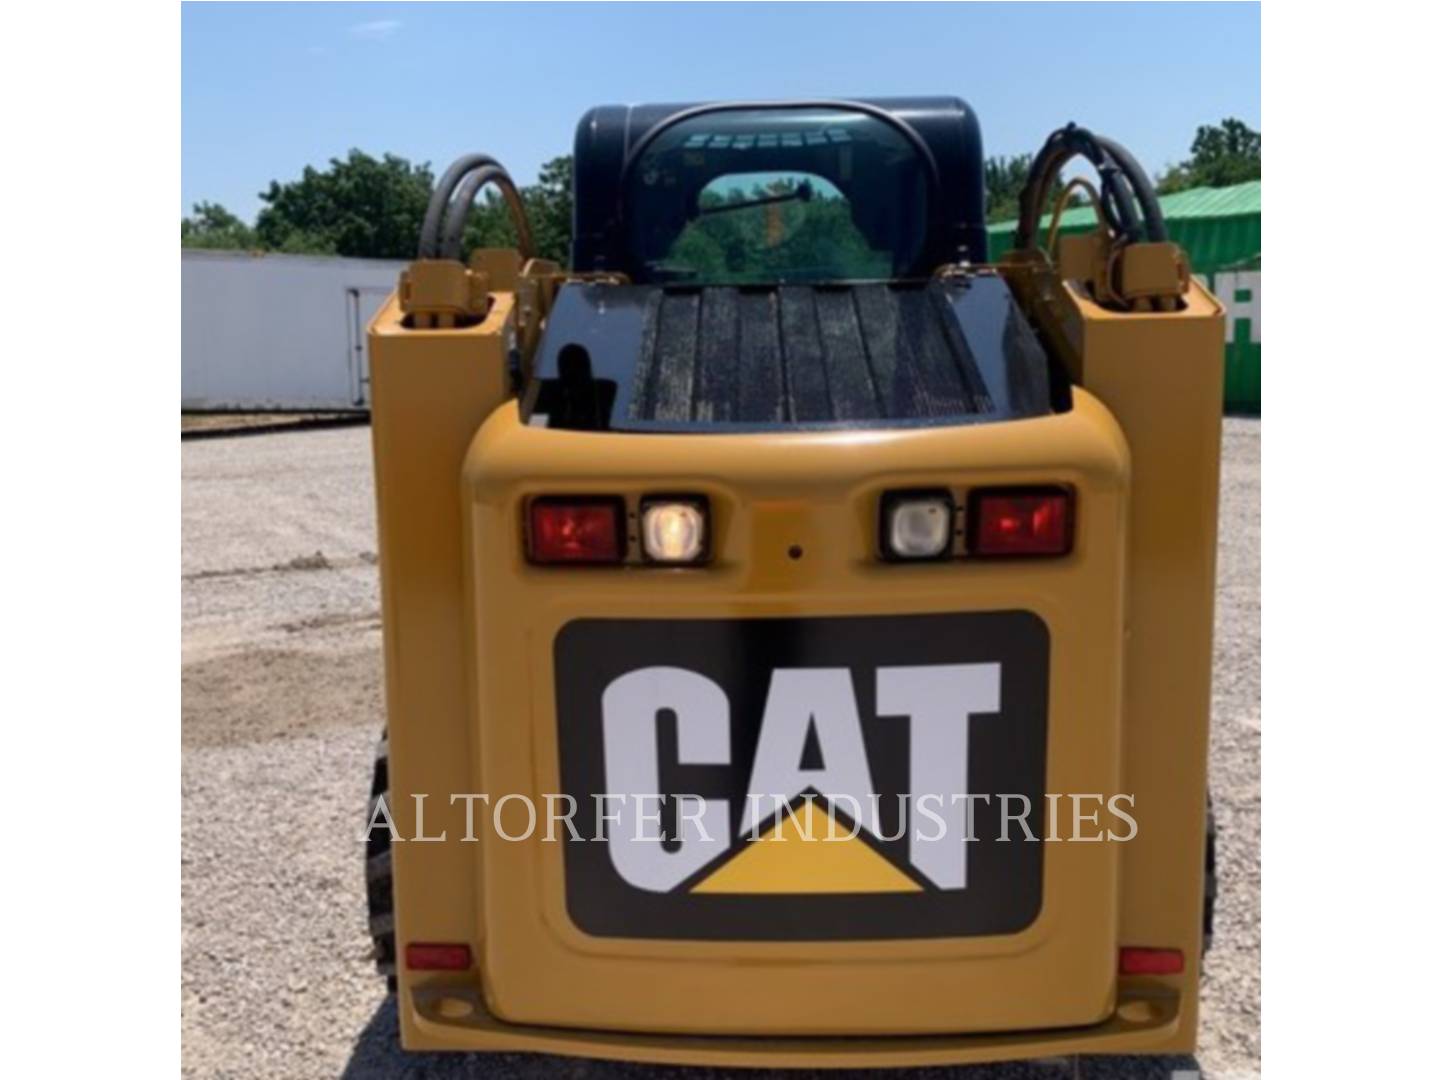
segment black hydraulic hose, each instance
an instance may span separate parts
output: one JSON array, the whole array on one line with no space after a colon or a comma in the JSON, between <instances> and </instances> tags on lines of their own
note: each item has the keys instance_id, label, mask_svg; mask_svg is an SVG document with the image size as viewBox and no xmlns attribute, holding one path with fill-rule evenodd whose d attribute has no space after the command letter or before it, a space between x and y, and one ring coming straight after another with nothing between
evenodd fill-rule
<instances>
[{"instance_id":1,"label":"black hydraulic hose","mask_svg":"<svg viewBox=\"0 0 1440 1080\"><path fill-rule=\"evenodd\" d=\"M1015 244L1017 249L1033 248L1044 197L1051 191L1066 160L1072 155L1047 143L1033 162L1020 196L1020 212Z\"/></svg>"},{"instance_id":2,"label":"black hydraulic hose","mask_svg":"<svg viewBox=\"0 0 1440 1080\"><path fill-rule=\"evenodd\" d=\"M465 176L448 204L444 215L437 254L443 258L458 259L464 227L475 199L481 188L491 181L507 175L499 165L480 166Z\"/></svg>"},{"instance_id":3,"label":"black hydraulic hose","mask_svg":"<svg viewBox=\"0 0 1440 1080\"><path fill-rule=\"evenodd\" d=\"M1129 191L1117 167L1089 132L1072 124L1051 134L1033 164L1021 196L1021 211L1017 237L1017 248L1033 247L1044 202L1057 180L1064 165L1074 156L1081 155L1089 159L1100 175L1102 203L1096 209L1113 227L1127 236L1138 235L1138 224Z\"/></svg>"},{"instance_id":4,"label":"black hydraulic hose","mask_svg":"<svg viewBox=\"0 0 1440 1080\"><path fill-rule=\"evenodd\" d=\"M1016 235L1016 248L1023 249L1033 246L1035 227L1039 212L1036 204L1053 185L1055 176L1058 172L1061 152L1058 145L1063 136L1063 129L1052 133L1032 162L1019 198L1020 212Z\"/></svg>"},{"instance_id":5,"label":"black hydraulic hose","mask_svg":"<svg viewBox=\"0 0 1440 1080\"><path fill-rule=\"evenodd\" d=\"M1101 159L1100 151L1086 131L1072 124L1052 133L1033 162L1025 187L1022 191L1020 232L1026 241L1018 246L1026 247L1032 244L1045 199L1057 182L1063 166L1075 155L1082 153L1098 166ZM1102 176L1102 195L1105 193Z\"/></svg>"},{"instance_id":6,"label":"black hydraulic hose","mask_svg":"<svg viewBox=\"0 0 1440 1080\"><path fill-rule=\"evenodd\" d=\"M1114 172L1115 166L1110 164L1111 175L1102 179L1101 192L1101 215L1108 221L1116 225L1116 231L1129 240L1137 239L1140 234L1140 219L1137 214L1132 190L1121 174Z\"/></svg>"},{"instance_id":7,"label":"black hydraulic hose","mask_svg":"<svg viewBox=\"0 0 1440 1080\"><path fill-rule=\"evenodd\" d=\"M1103 149L1109 153L1124 173L1140 205L1145 221L1148 241L1159 243L1168 242L1168 232L1157 194L1149 177L1127 149L1113 140L1103 136L1096 136L1096 140Z\"/></svg>"},{"instance_id":8,"label":"black hydraulic hose","mask_svg":"<svg viewBox=\"0 0 1440 1080\"><path fill-rule=\"evenodd\" d=\"M533 238L526 213L518 191L508 173L498 165L484 165L466 175L446 210L438 257L460 260L464 228L472 205L480 190L489 183L493 183L501 190L517 235L518 246L522 259L534 258Z\"/></svg>"},{"instance_id":9,"label":"black hydraulic hose","mask_svg":"<svg viewBox=\"0 0 1440 1080\"><path fill-rule=\"evenodd\" d=\"M443 217L461 180L471 171L486 166L500 167L499 162L487 154L471 153L456 160L444 173L432 193L423 221L418 254L421 259L437 258L440 229Z\"/></svg>"},{"instance_id":10,"label":"black hydraulic hose","mask_svg":"<svg viewBox=\"0 0 1440 1080\"><path fill-rule=\"evenodd\" d=\"M1072 124L1051 134L1033 162L1021 196L1021 212L1016 234L1016 247L1022 249L1034 246L1036 232L1044 201L1066 163L1077 155L1086 157L1096 169L1101 181L1101 205L1095 209L1118 232L1131 240L1140 236L1140 224L1135 205L1135 185L1122 161L1101 138Z\"/></svg>"},{"instance_id":11,"label":"black hydraulic hose","mask_svg":"<svg viewBox=\"0 0 1440 1080\"><path fill-rule=\"evenodd\" d=\"M1113 157L1101 147L1101 161L1096 167L1101 179L1102 210L1106 218L1115 228L1116 232L1128 241L1138 240L1141 235L1141 218L1137 210L1133 188L1125 174Z\"/></svg>"}]
</instances>

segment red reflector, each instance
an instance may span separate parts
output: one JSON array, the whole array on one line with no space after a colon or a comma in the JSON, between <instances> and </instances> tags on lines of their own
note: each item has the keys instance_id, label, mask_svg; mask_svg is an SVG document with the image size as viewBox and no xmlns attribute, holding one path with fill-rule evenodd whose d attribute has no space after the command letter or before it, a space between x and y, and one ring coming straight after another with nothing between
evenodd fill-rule
<instances>
[{"instance_id":1,"label":"red reflector","mask_svg":"<svg viewBox=\"0 0 1440 1080\"><path fill-rule=\"evenodd\" d=\"M1184 968L1183 952L1177 949L1131 947L1121 947L1119 955L1119 972L1123 975L1172 975L1182 973Z\"/></svg>"},{"instance_id":2,"label":"red reflector","mask_svg":"<svg viewBox=\"0 0 1440 1080\"><path fill-rule=\"evenodd\" d=\"M595 564L620 562L623 556L623 503L617 498L547 498L532 500L529 514L529 555L532 561L541 563Z\"/></svg>"},{"instance_id":3,"label":"red reflector","mask_svg":"<svg viewBox=\"0 0 1440 1080\"><path fill-rule=\"evenodd\" d=\"M405 957L406 967L411 970L420 971L445 971L468 970L471 965L471 950L467 944L447 943L411 943L406 946Z\"/></svg>"},{"instance_id":4,"label":"red reflector","mask_svg":"<svg viewBox=\"0 0 1440 1080\"><path fill-rule=\"evenodd\" d=\"M968 548L970 555L989 556L1060 556L1070 552L1073 533L1073 495L1066 489L1053 487L978 490L970 492L968 500L970 518Z\"/></svg>"}]
</instances>

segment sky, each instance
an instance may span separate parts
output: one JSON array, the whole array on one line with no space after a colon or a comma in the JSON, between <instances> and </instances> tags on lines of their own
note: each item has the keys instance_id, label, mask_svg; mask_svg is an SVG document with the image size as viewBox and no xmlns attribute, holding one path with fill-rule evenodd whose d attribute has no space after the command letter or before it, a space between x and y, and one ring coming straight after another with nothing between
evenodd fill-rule
<instances>
[{"instance_id":1,"label":"sky","mask_svg":"<svg viewBox=\"0 0 1440 1080\"><path fill-rule=\"evenodd\" d=\"M252 221L271 179L288 180L353 148L431 162L437 173L463 152L480 150L499 158L521 184L533 181L542 162L569 152L580 114L596 104L754 99L958 95L978 114L987 155L1033 153L1051 130L1072 120L1124 143L1152 173L1186 157L1196 127L1232 115L1260 129L1260 17L1258 4L186 4L182 6L182 214L198 201L213 201Z\"/></svg>"}]
</instances>

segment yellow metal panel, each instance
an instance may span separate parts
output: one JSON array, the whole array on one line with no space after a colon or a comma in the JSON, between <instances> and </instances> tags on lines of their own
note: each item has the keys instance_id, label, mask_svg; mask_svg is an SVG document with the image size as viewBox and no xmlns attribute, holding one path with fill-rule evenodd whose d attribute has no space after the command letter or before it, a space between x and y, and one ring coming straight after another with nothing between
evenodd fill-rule
<instances>
[{"instance_id":1,"label":"yellow metal panel","mask_svg":"<svg viewBox=\"0 0 1440 1080\"><path fill-rule=\"evenodd\" d=\"M1032 307L1082 384L1071 412L1034 420L956 428L709 436L561 432L523 426L508 383L514 300L499 293L484 323L459 330L405 330L393 299L371 325L375 442L394 816L403 836L416 833L415 792L433 793L425 831L450 830L448 843L403 842L394 847L398 941L465 941L477 955L476 970L447 975L401 972L401 1035L409 1048L519 1049L720 1065L938 1064L1077 1052L1179 1052L1193 1048L1196 1011L1223 321L1211 297L1193 285L1179 313L1120 314L1099 309L1067 285ZM561 844L502 841L487 830L465 844L462 816L436 802L455 792L545 794L559 789L552 642L577 617L745 618L1016 610L1043 618L1052 638L1047 791L1135 793L1139 834L1127 844L1046 844L1042 914L1021 933L974 939L733 942L598 938L579 931L566 912ZM1057 482L1074 485L1081 506L1075 553L1054 563L972 562L888 567L876 561L875 508L884 489ZM660 490L706 494L713 508L715 562L705 569L538 569L523 560L521 510L530 495L561 492L639 495ZM1181 976L1116 979L1117 944L1182 947L1188 965Z\"/></svg>"},{"instance_id":2,"label":"yellow metal panel","mask_svg":"<svg viewBox=\"0 0 1440 1080\"><path fill-rule=\"evenodd\" d=\"M540 794L559 791L552 644L561 628L575 618L720 618L1029 610L1048 624L1052 645L1047 791L1119 792L1120 658L1125 507L1129 460L1123 437L1105 407L1081 390L1074 411L1013 423L903 430L694 436L555 431L524 426L511 402L486 421L470 450L465 470L475 607L476 790ZM483 847L484 989L488 1012L509 1022L653 1032L789 1035L990 1031L1100 1023L1114 1007L1118 844L1046 844L1042 912L1022 933L923 940L800 942L635 940L587 936L568 918L560 843L507 842L487 832ZM883 565L876 561L876 511L881 493L894 487L1071 483L1082 508L1074 554L1058 561ZM714 562L703 570L636 568L596 570L531 567L524 561L520 523L526 498L545 493L620 493L634 502L643 491L693 491L709 498L715 522Z\"/></svg>"},{"instance_id":3,"label":"yellow metal panel","mask_svg":"<svg viewBox=\"0 0 1440 1080\"><path fill-rule=\"evenodd\" d=\"M448 793L469 791L466 661L463 646L466 615L459 488L459 465L478 425L510 394L506 344L511 335L514 309L508 294L497 297L484 323L464 329L409 330L394 295L378 311L370 326L372 412L392 814L401 838L417 836L416 793L426 794L425 835L437 835L446 823ZM475 844L405 841L392 845L397 940L475 941ZM434 753L436 747L455 747L452 753ZM411 1022L402 1010L402 1029Z\"/></svg>"},{"instance_id":4,"label":"yellow metal panel","mask_svg":"<svg viewBox=\"0 0 1440 1080\"><path fill-rule=\"evenodd\" d=\"M1082 330L1079 379L1105 402L1125 431L1133 455L1125 677L1123 787L1134 794L1138 836L1122 847L1121 944L1182 948L1187 963L1183 975L1135 979L1133 984L1179 990L1181 997L1180 1042L1193 1047L1198 1013L1209 714L1210 707L1223 379L1224 309L1197 283L1192 282L1179 312L1121 314L1100 309L1067 284L1063 301Z\"/></svg>"}]
</instances>

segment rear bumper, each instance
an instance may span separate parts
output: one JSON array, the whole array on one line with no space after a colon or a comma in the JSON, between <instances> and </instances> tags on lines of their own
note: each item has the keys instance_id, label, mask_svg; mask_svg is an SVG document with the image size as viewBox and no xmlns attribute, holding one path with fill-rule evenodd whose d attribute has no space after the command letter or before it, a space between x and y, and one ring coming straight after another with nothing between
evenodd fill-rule
<instances>
[{"instance_id":1,"label":"rear bumper","mask_svg":"<svg viewBox=\"0 0 1440 1080\"><path fill-rule=\"evenodd\" d=\"M1080 1054L1165 1054L1189 1052L1194 1048L1184 1034L1180 996L1172 991L1148 988L1121 993L1114 1013L1102 1023L1078 1028L991 1034L849 1038L782 1037L759 1038L620 1033L508 1024L488 1013L481 995L471 988L425 987L404 993L404 1048L415 1051L537 1052L577 1057L676 1065L788 1068L916 1067L983 1063Z\"/></svg>"}]
</instances>

